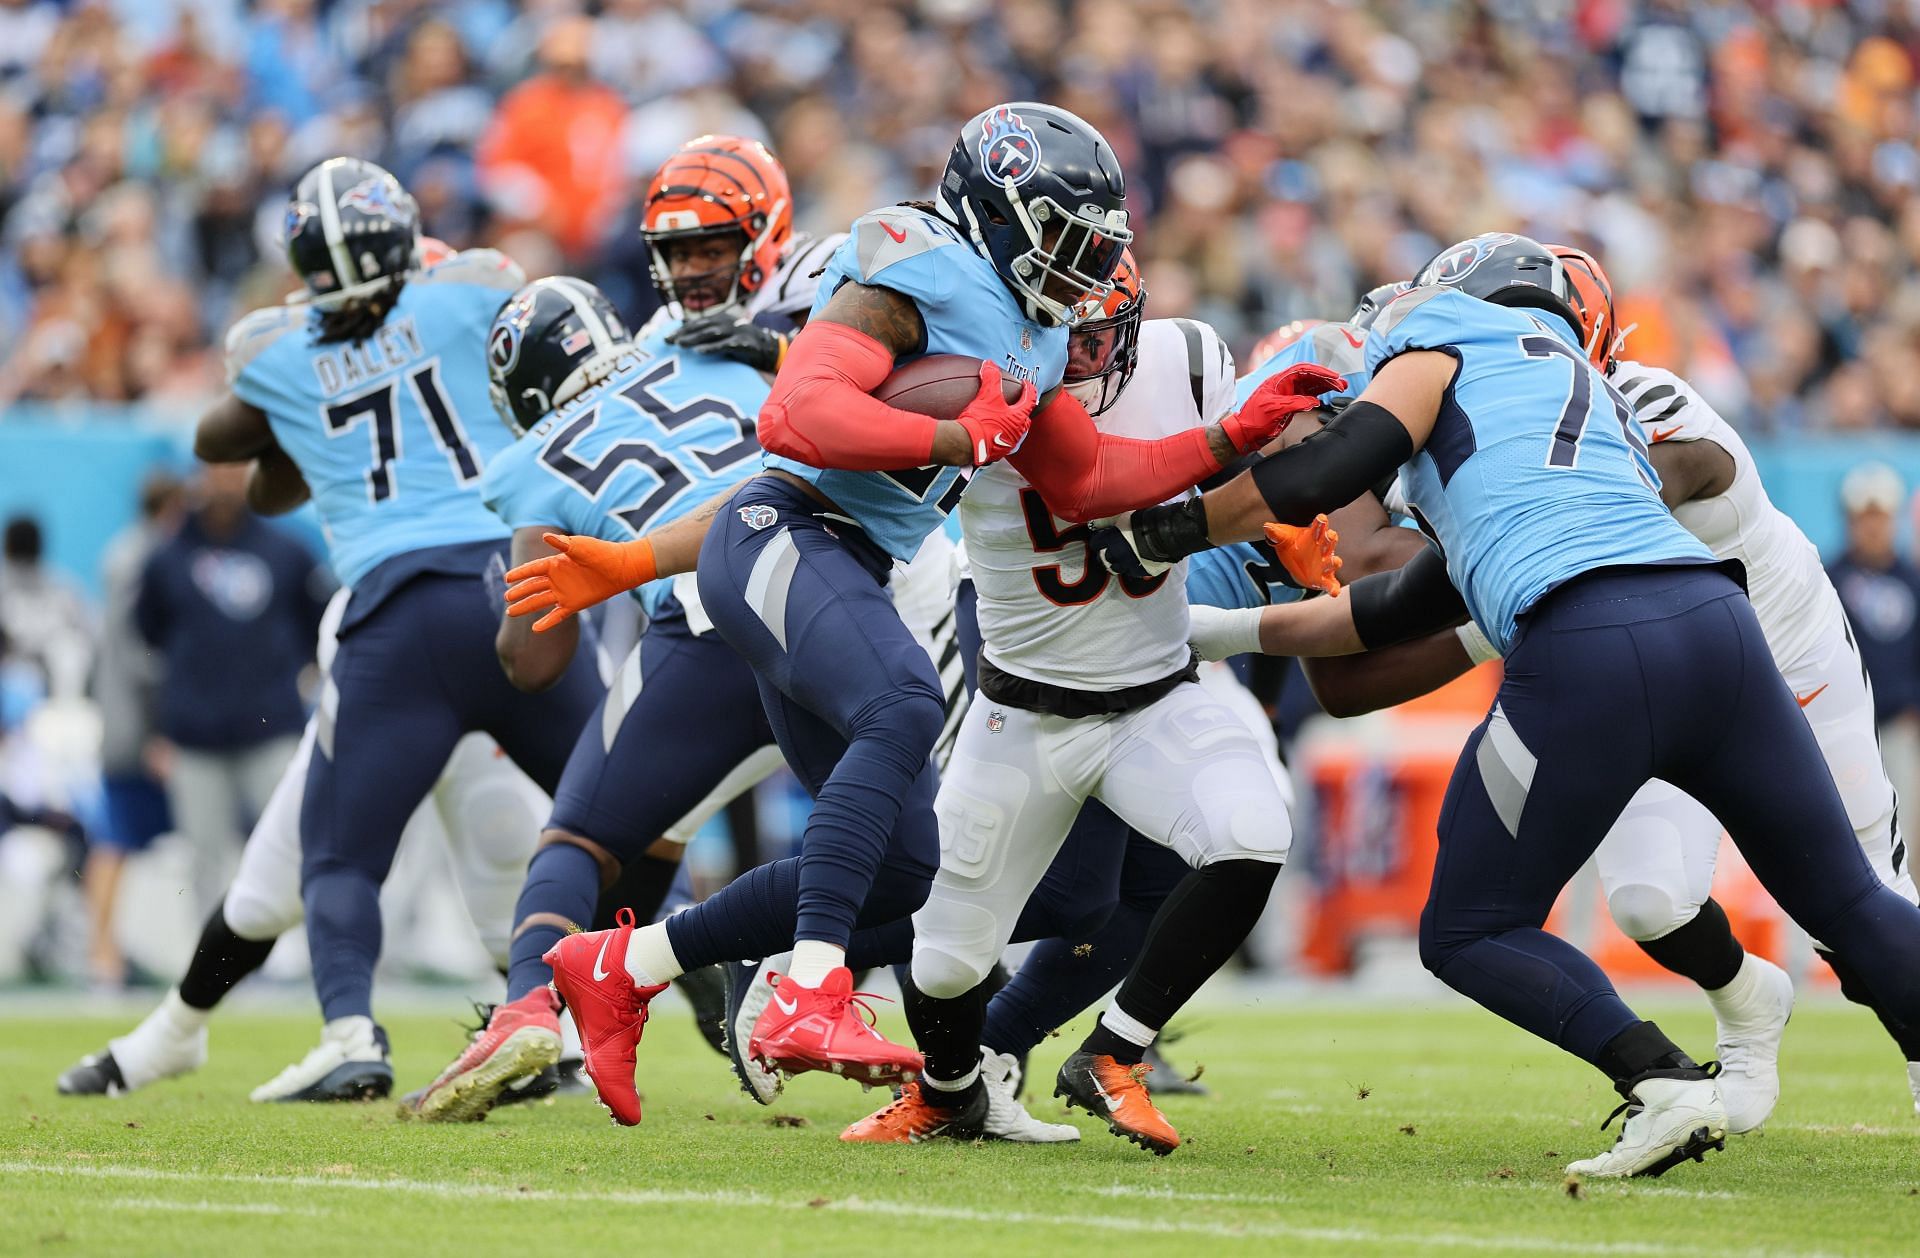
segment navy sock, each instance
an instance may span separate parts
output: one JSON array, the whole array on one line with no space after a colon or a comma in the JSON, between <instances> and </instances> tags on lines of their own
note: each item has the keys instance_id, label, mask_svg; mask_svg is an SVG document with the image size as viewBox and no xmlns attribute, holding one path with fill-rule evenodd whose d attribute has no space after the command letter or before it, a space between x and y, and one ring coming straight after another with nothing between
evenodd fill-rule
<instances>
[{"instance_id":1,"label":"navy sock","mask_svg":"<svg viewBox=\"0 0 1920 1258\"><path fill-rule=\"evenodd\" d=\"M636 922L647 923L654 921L665 899L681 873L682 862L643 854L622 862L621 874L611 887L599 895L591 930L612 929L618 909L623 907L632 908Z\"/></svg>"},{"instance_id":2,"label":"navy sock","mask_svg":"<svg viewBox=\"0 0 1920 1258\"><path fill-rule=\"evenodd\" d=\"M583 927L591 921L599 894L600 873L598 864L589 852L571 844L551 843L539 848L533 857L515 911L516 926L535 914L550 914ZM543 921L518 931L510 945L507 998L514 1001L553 979L551 971L541 957L568 932L563 927Z\"/></svg>"},{"instance_id":3,"label":"navy sock","mask_svg":"<svg viewBox=\"0 0 1920 1258\"><path fill-rule=\"evenodd\" d=\"M378 900L379 880L369 871L339 865L303 873L303 890L314 984L325 1021L351 1016L371 1016L372 975L381 949L382 923Z\"/></svg>"},{"instance_id":4,"label":"navy sock","mask_svg":"<svg viewBox=\"0 0 1920 1258\"><path fill-rule=\"evenodd\" d=\"M1006 986L990 999L981 1043L992 1050L1022 1058L1048 1036L1099 1001L1131 969L1154 913L1150 908L1122 903L1098 930L1077 939L1048 939L1037 944Z\"/></svg>"},{"instance_id":5,"label":"navy sock","mask_svg":"<svg viewBox=\"0 0 1920 1258\"><path fill-rule=\"evenodd\" d=\"M683 970L729 961L756 959L788 949L794 941L795 908L799 876L798 856L764 864L741 875L715 895L665 921L669 941Z\"/></svg>"}]
</instances>

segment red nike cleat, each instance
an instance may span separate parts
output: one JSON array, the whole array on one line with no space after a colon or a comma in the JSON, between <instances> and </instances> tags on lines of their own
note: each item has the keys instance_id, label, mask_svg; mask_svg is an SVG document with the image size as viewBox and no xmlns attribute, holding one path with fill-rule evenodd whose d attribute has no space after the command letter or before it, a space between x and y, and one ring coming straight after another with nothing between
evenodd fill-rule
<instances>
[{"instance_id":1,"label":"red nike cleat","mask_svg":"<svg viewBox=\"0 0 1920 1258\"><path fill-rule=\"evenodd\" d=\"M664 983L636 987L625 966L627 946L636 922L630 909L622 908L617 915L618 926L615 930L578 933L564 937L542 956L554 972L553 987L572 1013L581 1036L585 1071L594 1083L599 1099L619 1125L633 1126L641 1123L641 1102L634 1084L635 1052L648 1017L648 1002L670 986Z\"/></svg>"},{"instance_id":2,"label":"red nike cleat","mask_svg":"<svg viewBox=\"0 0 1920 1258\"><path fill-rule=\"evenodd\" d=\"M558 1018L559 1002L550 988L539 987L514 1001L496 1006L464 1052L411 1101L414 1115L426 1121L478 1121L485 1118L511 1084L535 1075L559 1059L562 1044Z\"/></svg>"},{"instance_id":3,"label":"red nike cleat","mask_svg":"<svg viewBox=\"0 0 1920 1258\"><path fill-rule=\"evenodd\" d=\"M868 1084L903 1084L918 1077L925 1061L918 1051L888 1041L873 1028L871 1009L862 998L871 994L852 992L852 973L845 966L832 970L817 988L809 988L769 973L775 991L756 1022L749 1043L749 1054L771 1068L795 1074L807 1071L829 1071Z\"/></svg>"}]
</instances>

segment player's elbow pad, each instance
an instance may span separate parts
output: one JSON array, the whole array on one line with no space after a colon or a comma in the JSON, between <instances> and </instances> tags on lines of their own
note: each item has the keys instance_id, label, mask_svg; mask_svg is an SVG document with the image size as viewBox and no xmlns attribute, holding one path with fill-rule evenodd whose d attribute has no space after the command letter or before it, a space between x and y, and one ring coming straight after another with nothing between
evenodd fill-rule
<instances>
[{"instance_id":1,"label":"player's elbow pad","mask_svg":"<svg viewBox=\"0 0 1920 1258\"><path fill-rule=\"evenodd\" d=\"M1465 602L1448 575L1444 557L1431 545L1399 569L1369 576L1348 586L1354 630L1367 649L1375 650L1409 641L1463 622L1469 614Z\"/></svg>"},{"instance_id":2,"label":"player's elbow pad","mask_svg":"<svg viewBox=\"0 0 1920 1258\"><path fill-rule=\"evenodd\" d=\"M1250 474L1277 522L1298 526L1308 525L1316 515L1343 507L1379 482L1382 475L1410 459L1414 453L1410 433L1390 411L1372 402L1354 402L1318 433L1257 463Z\"/></svg>"},{"instance_id":3,"label":"player's elbow pad","mask_svg":"<svg viewBox=\"0 0 1920 1258\"><path fill-rule=\"evenodd\" d=\"M767 452L814 466L819 466L821 454L818 446L804 437L792 422L788 402L789 395L769 399L762 407L757 418L756 427L759 444Z\"/></svg>"}]
</instances>

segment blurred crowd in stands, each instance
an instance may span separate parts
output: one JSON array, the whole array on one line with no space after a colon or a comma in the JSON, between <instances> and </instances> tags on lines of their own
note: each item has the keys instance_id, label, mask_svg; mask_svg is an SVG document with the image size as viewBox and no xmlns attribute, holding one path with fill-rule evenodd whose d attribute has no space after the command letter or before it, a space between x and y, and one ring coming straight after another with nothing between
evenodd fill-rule
<instances>
[{"instance_id":1,"label":"blurred crowd in stands","mask_svg":"<svg viewBox=\"0 0 1920 1258\"><path fill-rule=\"evenodd\" d=\"M279 298L291 285L277 254L281 204L300 170L339 151L378 158L415 190L434 236L504 246L535 274L567 268L596 278L637 318L654 302L634 228L634 197L671 147L702 130L763 134L792 170L801 226L832 230L876 203L925 194L963 118L1000 98L1045 97L1102 127L1124 158L1156 310L1211 319L1242 352L1267 329L1298 317L1340 315L1369 285L1407 276L1441 243L1490 228L1512 227L1596 247L1619 285L1632 354L1681 369L1742 423L1759 430L1920 426L1920 156L1915 147L1920 24L1909 0L1380 0L0 0L0 335L8 346L0 398L195 400L219 385L218 339L236 312Z\"/></svg>"}]
</instances>

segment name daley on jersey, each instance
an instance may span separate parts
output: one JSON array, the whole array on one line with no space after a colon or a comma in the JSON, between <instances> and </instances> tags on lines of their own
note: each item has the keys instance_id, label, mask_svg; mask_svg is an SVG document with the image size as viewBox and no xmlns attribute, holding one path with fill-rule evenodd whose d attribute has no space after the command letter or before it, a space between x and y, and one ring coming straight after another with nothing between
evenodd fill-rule
<instances>
[{"instance_id":1,"label":"name daley on jersey","mask_svg":"<svg viewBox=\"0 0 1920 1258\"><path fill-rule=\"evenodd\" d=\"M411 315L389 320L364 341L339 345L317 353L311 362L324 395L332 396L355 388L423 356L424 348Z\"/></svg>"}]
</instances>

